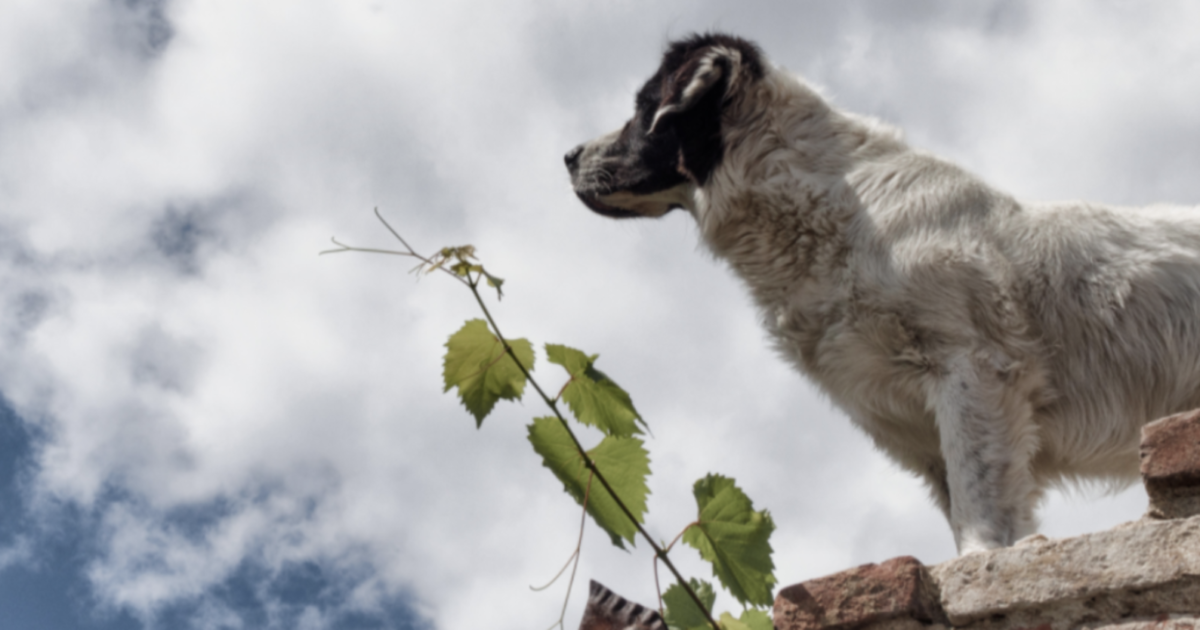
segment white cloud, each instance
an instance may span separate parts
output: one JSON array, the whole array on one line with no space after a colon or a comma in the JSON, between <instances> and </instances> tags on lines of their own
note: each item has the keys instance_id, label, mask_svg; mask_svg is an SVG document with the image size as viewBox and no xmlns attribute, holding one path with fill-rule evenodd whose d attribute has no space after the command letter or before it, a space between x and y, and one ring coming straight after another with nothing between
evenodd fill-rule
<instances>
[{"instance_id":1,"label":"white cloud","mask_svg":"<svg viewBox=\"0 0 1200 630\"><path fill-rule=\"evenodd\" d=\"M550 625L562 591L528 592L555 572L573 548L578 513L528 447L522 424L542 412L534 398L501 408L480 430L440 385L440 345L476 308L461 287L436 276L413 281L409 261L354 254L316 257L331 234L360 245L392 245L369 213L377 205L419 249L474 242L487 266L510 281L495 311L506 333L601 352L601 367L629 389L654 430L650 531L668 539L690 519L690 482L711 470L730 474L776 517L777 571L783 584L905 553L933 563L953 553L949 532L919 485L886 462L815 392L771 353L747 298L731 276L700 252L687 216L637 224L606 221L583 210L567 187L559 156L575 143L620 124L666 35L718 25L759 39L776 62L812 73L843 105L906 125L915 143L959 160L1020 196L1094 195L1101 201L1194 200L1195 129L1189 107L1200 88L1200 45L1189 44L1190 5L1026 4L1016 13L927 3L889 14L875 5L755 3L735 10L719 5L547 4L187 2L166 5L174 36L157 55L143 59L103 36L95 17L118 8L100 3L7 3L0 14L0 270L1 330L11 344L0 360L0 389L26 420L47 430L33 484L39 501L93 510L98 551L87 573L101 602L150 618L175 602L200 600L213 628L237 613L204 596L251 561L272 575L298 563L319 562L348 584L342 607L372 610L409 591L440 627ZM646 549L622 555L590 528L581 573L649 603L653 581ZM1065 535L1136 517L1136 491L1087 509L1055 497L1046 520L1051 532ZM309 608L295 618L312 627L334 623L336 610ZM707 572L685 549L680 560L695 575ZM537 374L553 386L560 378L544 364ZM579 585L567 624L580 614Z\"/></svg>"}]
</instances>

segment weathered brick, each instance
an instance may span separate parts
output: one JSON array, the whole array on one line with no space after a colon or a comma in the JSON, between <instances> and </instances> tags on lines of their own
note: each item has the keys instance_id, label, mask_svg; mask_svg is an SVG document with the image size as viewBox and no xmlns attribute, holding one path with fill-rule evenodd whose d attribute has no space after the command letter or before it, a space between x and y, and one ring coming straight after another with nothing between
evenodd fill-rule
<instances>
[{"instance_id":1,"label":"weathered brick","mask_svg":"<svg viewBox=\"0 0 1200 630\"><path fill-rule=\"evenodd\" d=\"M906 556L892 559L880 564L867 564L839 573L788 587L780 591L775 602L774 619L776 630L844 630L897 621L914 620L922 624L941 623L945 621L935 588L925 567L914 558Z\"/></svg>"},{"instance_id":2,"label":"weathered brick","mask_svg":"<svg viewBox=\"0 0 1200 630\"><path fill-rule=\"evenodd\" d=\"M1095 622L1080 626L1080 630L1197 630L1200 626L1200 617L1193 615L1176 615L1162 614L1154 617L1132 619L1110 622Z\"/></svg>"},{"instance_id":3,"label":"weathered brick","mask_svg":"<svg viewBox=\"0 0 1200 630\"><path fill-rule=\"evenodd\" d=\"M1149 515L1156 518L1183 518L1200 513L1200 409L1163 418L1143 427L1140 455L1141 459L1141 472L1150 501Z\"/></svg>"},{"instance_id":4,"label":"weathered brick","mask_svg":"<svg viewBox=\"0 0 1200 630\"><path fill-rule=\"evenodd\" d=\"M1115 620L1137 615L1200 614L1200 517L1180 520L1144 521L1102 532L1066 539L1045 541L959 557L929 569L939 586L946 613L954 627L993 630L1032 628L1049 622L1054 630L1076 628L1093 620Z\"/></svg>"}]
</instances>

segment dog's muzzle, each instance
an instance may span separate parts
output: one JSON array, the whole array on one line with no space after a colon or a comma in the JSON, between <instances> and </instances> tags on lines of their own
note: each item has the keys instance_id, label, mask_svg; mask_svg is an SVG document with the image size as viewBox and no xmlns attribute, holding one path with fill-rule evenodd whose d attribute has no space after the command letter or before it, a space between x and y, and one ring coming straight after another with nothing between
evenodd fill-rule
<instances>
[{"instance_id":1,"label":"dog's muzzle","mask_svg":"<svg viewBox=\"0 0 1200 630\"><path fill-rule=\"evenodd\" d=\"M584 150L584 145L580 144L571 150L564 155L564 162L570 173L573 177L578 168L580 156L581 156Z\"/></svg>"},{"instance_id":2,"label":"dog's muzzle","mask_svg":"<svg viewBox=\"0 0 1200 630\"><path fill-rule=\"evenodd\" d=\"M579 171L582 156L587 144L581 144L564 154L564 163L569 172L574 190L578 198L590 209L599 214L614 218L630 218L640 216L638 213L625 209L612 206L601 201L601 193L582 183Z\"/></svg>"}]
</instances>

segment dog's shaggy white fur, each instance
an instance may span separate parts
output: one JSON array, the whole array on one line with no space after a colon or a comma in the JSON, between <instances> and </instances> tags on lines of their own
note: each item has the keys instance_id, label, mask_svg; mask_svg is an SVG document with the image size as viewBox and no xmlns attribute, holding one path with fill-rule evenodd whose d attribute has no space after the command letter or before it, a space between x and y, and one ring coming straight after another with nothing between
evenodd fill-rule
<instances>
[{"instance_id":1,"label":"dog's shaggy white fur","mask_svg":"<svg viewBox=\"0 0 1200 630\"><path fill-rule=\"evenodd\" d=\"M705 243L746 281L782 354L813 380L892 458L925 480L950 523L960 554L1003 546L1036 531L1035 506L1048 484L1085 478L1124 482L1137 476L1139 427L1169 413L1200 406L1200 211L1190 207L1119 208L1086 203L1024 203L993 189L961 168L908 147L898 131L877 121L838 111L799 78L770 66L753 44L733 37L706 34L672 44L658 72L639 93L637 114L623 129L572 150L566 158L578 196L597 212L619 216L657 216L680 206L696 217Z\"/></svg>"}]
</instances>

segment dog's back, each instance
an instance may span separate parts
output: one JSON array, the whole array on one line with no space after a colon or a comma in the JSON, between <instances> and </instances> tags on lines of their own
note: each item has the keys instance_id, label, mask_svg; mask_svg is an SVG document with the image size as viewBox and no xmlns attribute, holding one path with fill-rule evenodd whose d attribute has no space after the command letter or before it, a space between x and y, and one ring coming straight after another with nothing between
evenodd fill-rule
<instances>
[{"instance_id":1,"label":"dog's back","mask_svg":"<svg viewBox=\"0 0 1200 630\"><path fill-rule=\"evenodd\" d=\"M1200 209L1179 207L1113 208L1080 203L1028 204L1019 220L1005 226L1007 256L1018 269L1017 283L1034 337L1043 348L1045 367L1055 396L1037 412L1044 436L1039 466L1070 475L1123 475L1132 480L1137 473L1136 447L1140 425L1167 414L1200 406Z\"/></svg>"}]
</instances>

